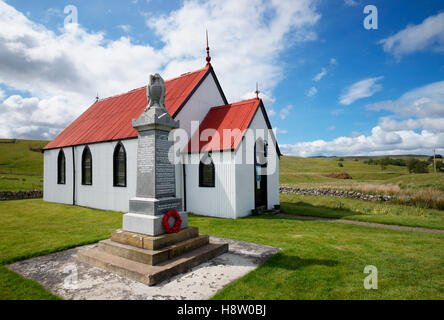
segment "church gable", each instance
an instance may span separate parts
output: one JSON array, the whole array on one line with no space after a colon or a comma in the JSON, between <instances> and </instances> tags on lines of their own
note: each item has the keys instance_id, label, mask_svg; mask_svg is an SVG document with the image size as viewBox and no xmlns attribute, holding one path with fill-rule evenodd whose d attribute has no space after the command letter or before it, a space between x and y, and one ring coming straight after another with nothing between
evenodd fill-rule
<instances>
[{"instance_id":1,"label":"church gable","mask_svg":"<svg viewBox=\"0 0 444 320\"><path fill-rule=\"evenodd\" d=\"M137 132L132 126L132 119L138 118L147 105L146 87L142 87L123 94L103 99L97 101L64 130L44 148L45 150L69 146L133 138L137 138ZM204 68L193 72L184 74L179 77L165 81L166 91L165 103L169 114L174 117L178 114L199 86L205 79L208 75L212 74L217 84L222 97L226 100L214 74L214 71L210 65Z\"/></svg>"}]
</instances>

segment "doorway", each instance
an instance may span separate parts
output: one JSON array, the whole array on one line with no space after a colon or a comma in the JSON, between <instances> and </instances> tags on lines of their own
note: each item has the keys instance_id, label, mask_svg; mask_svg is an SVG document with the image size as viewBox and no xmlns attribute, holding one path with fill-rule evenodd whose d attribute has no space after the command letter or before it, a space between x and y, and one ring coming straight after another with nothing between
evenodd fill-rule
<instances>
[{"instance_id":1,"label":"doorway","mask_svg":"<svg viewBox=\"0 0 444 320\"><path fill-rule=\"evenodd\" d=\"M254 155L255 153L254 175L254 179L255 201L255 207L256 209L260 208L267 209L267 161L267 142L260 138L255 142Z\"/></svg>"}]
</instances>

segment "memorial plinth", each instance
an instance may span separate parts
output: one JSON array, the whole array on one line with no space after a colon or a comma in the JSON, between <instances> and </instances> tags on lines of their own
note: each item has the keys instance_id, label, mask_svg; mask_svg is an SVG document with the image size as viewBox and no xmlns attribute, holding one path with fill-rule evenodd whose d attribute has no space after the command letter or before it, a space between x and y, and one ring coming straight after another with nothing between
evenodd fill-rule
<instances>
[{"instance_id":1,"label":"memorial plinth","mask_svg":"<svg viewBox=\"0 0 444 320\"><path fill-rule=\"evenodd\" d=\"M107 270L149 285L153 285L228 251L228 244L211 242L208 236L199 234L197 228L188 227L187 220L187 213L182 211L182 199L176 197L175 165L170 161L169 154L172 150L172 143L168 138L170 131L179 127L179 122L174 120L167 111L164 104L165 96L165 88L162 78L157 74L150 77L150 84L147 88L149 105L138 119L134 119L132 125L138 132L137 165L137 180L136 197L129 199L129 212L123 216L123 223L122 230L114 231L111 235L111 239L99 242L98 248L82 251L78 255L78 260ZM178 233L167 234L162 223L165 214L171 210L175 210L180 215L181 223ZM169 221L170 226L176 221Z\"/></svg>"},{"instance_id":2,"label":"memorial plinth","mask_svg":"<svg viewBox=\"0 0 444 320\"><path fill-rule=\"evenodd\" d=\"M203 263L228 251L228 244L209 241L208 235L199 235L197 228L189 227L175 234L165 234L158 236L150 236L118 230L112 233L111 239L100 241L98 247L79 252L77 256L79 261L120 275L151 286L157 284Z\"/></svg>"}]
</instances>

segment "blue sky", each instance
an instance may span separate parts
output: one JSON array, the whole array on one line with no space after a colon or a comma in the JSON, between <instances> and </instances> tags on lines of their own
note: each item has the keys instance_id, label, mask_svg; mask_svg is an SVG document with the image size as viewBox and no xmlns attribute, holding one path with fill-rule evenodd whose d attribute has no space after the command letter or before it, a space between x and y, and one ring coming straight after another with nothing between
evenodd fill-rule
<instances>
[{"instance_id":1,"label":"blue sky","mask_svg":"<svg viewBox=\"0 0 444 320\"><path fill-rule=\"evenodd\" d=\"M123 92L144 85L149 73L160 72L167 78L204 66L204 31L209 28L213 66L228 97L232 102L251 96L258 80L273 126L278 128L278 140L284 153L303 156L338 155L431 153L433 148L444 148L444 5L441 1L427 0L421 1L305 0L274 3L266 0L238 1L160 1L156 0L120 1L38 1L0 0L0 16L9 17L9 30L0 27L1 38L8 44L0 49L0 56L6 57L0 64L0 110L6 116L0 122L0 135L6 137L51 139L91 103L97 91L102 97ZM364 29L364 7L370 3L378 8L378 30ZM78 27L64 29L65 5L74 5L78 11ZM21 63L17 56L22 57L26 63Z\"/></svg>"}]
</instances>

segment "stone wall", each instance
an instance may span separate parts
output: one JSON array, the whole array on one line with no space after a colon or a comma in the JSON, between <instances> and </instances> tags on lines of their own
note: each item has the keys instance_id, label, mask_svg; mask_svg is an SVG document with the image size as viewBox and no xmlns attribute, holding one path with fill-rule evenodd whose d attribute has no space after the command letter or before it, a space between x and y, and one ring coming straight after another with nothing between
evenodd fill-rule
<instances>
[{"instance_id":1,"label":"stone wall","mask_svg":"<svg viewBox=\"0 0 444 320\"><path fill-rule=\"evenodd\" d=\"M314 196L330 196L346 198L352 198L370 201L389 201L395 198L392 196L364 194L359 192L354 191L338 190L323 189L309 188L296 188L285 186L280 186L280 193L287 194L307 195Z\"/></svg>"},{"instance_id":2,"label":"stone wall","mask_svg":"<svg viewBox=\"0 0 444 320\"><path fill-rule=\"evenodd\" d=\"M43 198L43 191L41 190L29 190L25 191L0 191L0 201L3 200L13 200L28 199L39 198Z\"/></svg>"}]
</instances>

